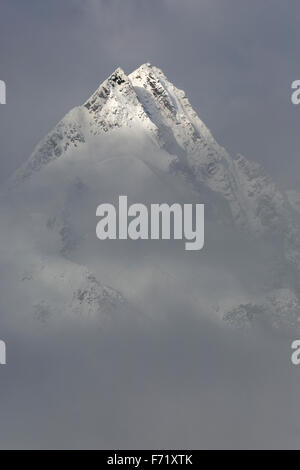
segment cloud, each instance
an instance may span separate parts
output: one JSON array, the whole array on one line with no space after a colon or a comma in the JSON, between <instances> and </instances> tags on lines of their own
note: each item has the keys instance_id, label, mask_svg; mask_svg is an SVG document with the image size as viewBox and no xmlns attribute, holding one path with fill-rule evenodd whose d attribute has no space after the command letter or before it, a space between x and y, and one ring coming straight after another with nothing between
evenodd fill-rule
<instances>
[{"instance_id":1,"label":"cloud","mask_svg":"<svg viewBox=\"0 0 300 470\"><path fill-rule=\"evenodd\" d=\"M214 254L211 267L204 263L201 271L198 258L185 263L163 247L154 258L151 248L145 255L160 267L155 271L147 270L147 262L134 247L123 253L110 247L99 262L92 252L85 252L103 273L110 264L122 270L124 287L139 285L148 315L144 319L135 314L120 318L104 331L94 322L37 322L27 308L31 293L24 287L17 293L11 288L16 278L5 247L11 246L26 265L32 262L35 238L29 238L25 228L17 230L12 220L1 229L4 268L0 277L1 321L0 337L7 342L7 366L0 369L0 445L4 448L263 448L299 447L299 418L298 405L299 375L290 362L290 343L295 339L283 334L272 338L265 333L240 334L220 327L216 318L209 320L204 294L237 297L238 286L225 269L221 269ZM34 146L70 108L83 102L119 64L128 72L147 60L161 67L171 81L186 91L194 107L222 144L234 153L239 151L267 166L281 186L298 185L298 109L290 105L290 83L298 77L297 51L299 3L291 0L288 7L279 1L187 0L76 1L6 1L2 1L0 18L1 78L7 82L7 104L0 107L1 181L29 156ZM252 282L257 265L252 250L241 256L243 249L234 240L223 257L231 261L237 276ZM185 296L167 289L161 260L177 268ZM54 301L58 292L39 278L38 296L45 290ZM53 240L37 239L44 248L51 251ZM35 192L37 205L46 192L43 186ZM124 173L115 177L119 185L124 183ZM70 191L74 209L78 201ZM22 217L22 207L13 214ZM196 302L191 300L190 292L197 295Z\"/></svg>"},{"instance_id":2,"label":"cloud","mask_svg":"<svg viewBox=\"0 0 300 470\"><path fill-rule=\"evenodd\" d=\"M162 320L116 325L110 330L102 331L90 324L52 326L31 324L27 329L6 331L8 351L8 365L1 369L0 409L2 418L0 430L1 448L177 448L296 448L299 442L299 423L298 401L299 375L290 362L290 343L288 338L271 339L260 335L239 335L229 330L217 329L191 312L183 312L172 307L172 311Z\"/></svg>"}]
</instances>

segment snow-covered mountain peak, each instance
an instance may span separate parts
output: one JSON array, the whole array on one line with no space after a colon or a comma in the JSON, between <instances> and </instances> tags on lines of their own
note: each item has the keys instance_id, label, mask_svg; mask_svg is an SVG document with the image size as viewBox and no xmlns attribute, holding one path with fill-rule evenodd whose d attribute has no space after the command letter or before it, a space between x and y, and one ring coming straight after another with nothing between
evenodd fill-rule
<instances>
[{"instance_id":1,"label":"snow-covered mountain peak","mask_svg":"<svg viewBox=\"0 0 300 470\"><path fill-rule=\"evenodd\" d=\"M139 292L133 294L127 284L126 276L117 282L120 260L108 261L99 265L92 260L97 259L99 247L94 248L95 207L100 201L115 202L119 194L127 194L131 200L139 202L194 201L205 204L207 217L214 227L213 236L223 229L244 240L255 240L275 247L266 263L276 282L270 281L268 289L287 289L300 300L300 226L298 212L291 201L296 199L280 192L273 181L258 164L251 162L241 155L233 157L217 143L209 130L192 107L184 91L175 87L161 70L149 63L145 63L128 75L120 68L116 69L83 104L72 109L37 146L27 162L15 174L9 184L16 189L17 206L22 205L30 220L29 239L37 240L41 254L52 252L60 259L67 257L71 261L87 267L99 279L99 286L88 277L89 293L83 297L99 311L99 303L94 293L100 289L100 284L110 285L127 294L139 297ZM86 278L80 270L77 290L85 291ZM71 275L62 267L54 270L69 279ZM236 313L246 316L244 307ZM252 304L252 300L246 300L242 305ZM157 278L157 270L149 261L154 271ZM107 289L100 294L106 297ZM143 278L143 273L138 275L139 280ZM7 193L10 202L10 188ZM47 278L44 283L53 282Z\"/></svg>"},{"instance_id":2,"label":"snow-covered mountain peak","mask_svg":"<svg viewBox=\"0 0 300 470\"><path fill-rule=\"evenodd\" d=\"M166 79L166 77L163 72L159 67L153 65L149 62L143 64L133 71L129 76L137 75L144 76L149 76L150 74L156 76L156 79L160 77Z\"/></svg>"},{"instance_id":3,"label":"snow-covered mountain peak","mask_svg":"<svg viewBox=\"0 0 300 470\"><path fill-rule=\"evenodd\" d=\"M114 133L114 146L119 142L115 133L119 131L127 141L149 142L153 149L149 152L143 152L138 144L135 152L137 158L160 171L168 169L170 173L180 174L197 188L201 185L218 194L228 203L234 221L239 226L256 233L261 233L278 226L281 223L284 211L284 199L278 191L271 179L266 177L261 168L242 157L232 158L215 140L209 130L201 120L186 97L185 92L175 87L160 69L146 62L128 75L119 67L104 81L84 104L71 110L38 145L29 159L14 175L13 182L26 179L52 162L59 159L72 158L80 152L87 153L90 145L99 150L103 147L105 136ZM155 156L156 149L162 149L169 157L164 159Z\"/></svg>"},{"instance_id":4,"label":"snow-covered mountain peak","mask_svg":"<svg viewBox=\"0 0 300 470\"><path fill-rule=\"evenodd\" d=\"M131 88L131 84L127 76L123 70L119 67L103 82L102 82L98 88L84 104L87 109L95 112L103 105L110 96L124 92Z\"/></svg>"}]
</instances>

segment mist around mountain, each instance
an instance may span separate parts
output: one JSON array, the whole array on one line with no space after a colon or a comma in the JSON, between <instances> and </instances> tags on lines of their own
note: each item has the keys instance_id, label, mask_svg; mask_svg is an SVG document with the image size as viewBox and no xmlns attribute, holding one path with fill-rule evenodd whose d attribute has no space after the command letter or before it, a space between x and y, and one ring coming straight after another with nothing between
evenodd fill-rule
<instances>
[{"instance_id":1,"label":"mist around mountain","mask_svg":"<svg viewBox=\"0 0 300 470\"><path fill-rule=\"evenodd\" d=\"M119 67L85 103L72 109L37 146L28 160L8 181L1 194L1 236L0 255L2 267L0 303L3 333L7 335L13 363L27 384L20 392L14 375L7 367L7 387L16 390L3 401L3 418L7 423L7 433L1 437L3 446L37 446L125 448L150 447L189 448L291 446L299 443L296 411L298 380L290 362L290 339L297 337L300 314L300 245L297 191L280 192L270 176L257 164L240 155L231 156L216 141L192 108L184 91L177 89L158 68L147 63L127 75ZM99 241L96 236L96 207L102 203L117 204L119 195L127 195L130 203L200 203L205 205L205 243L202 251L186 252L181 241L115 240ZM24 357L15 355L13 347L23 344ZM29 421L35 429L26 436L25 427Z\"/></svg>"},{"instance_id":2,"label":"mist around mountain","mask_svg":"<svg viewBox=\"0 0 300 470\"><path fill-rule=\"evenodd\" d=\"M9 251L6 244L2 244L4 258L10 267L15 264L9 283L17 282L13 301L24 292L28 301L28 311L40 317L91 316L100 322L112 317L112 311L126 306L139 317L156 315L161 309L153 308L153 296L178 296L187 306L192 305L214 321L224 320L235 326L267 325L272 328L297 327L299 319L299 279L300 259L299 215L288 197L277 189L275 184L260 166L239 155L232 157L220 146L192 108L184 92L176 88L156 66L146 63L127 76L119 67L85 103L72 109L38 145L28 160L11 178L4 193L9 209L7 228L9 240L14 233L17 239ZM203 203L205 207L205 247L200 253L183 253L180 242L120 241L100 241L95 237L96 209L99 203L116 203L120 194L127 195L130 203ZM14 253L15 246L19 249L21 238L25 253Z\"/></svg>"}]
</instances>

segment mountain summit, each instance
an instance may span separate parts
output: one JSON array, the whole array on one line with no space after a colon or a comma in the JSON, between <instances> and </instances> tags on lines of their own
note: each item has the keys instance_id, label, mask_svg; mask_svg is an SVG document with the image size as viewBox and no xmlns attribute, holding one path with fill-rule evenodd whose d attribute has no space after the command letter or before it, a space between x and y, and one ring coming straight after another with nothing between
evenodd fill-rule
<instances>
[{"instance_id":1,"label":"mountain summit","mask_svg":"<svg viewBox=\"0 0 300 470\"><path fill-rule=\"evenodd\" d=\"M146 63L128 75L119 67L99 87L85 103L72 109L37 146L27 162L12 176L5 199L10 198L29 216L22 229L32 241L38 234L40 242L35 247L33 269L24 278L37 279L44 273L44 287L38 291L47 293L48 286L63 278L67 285L61 293L73 312L75 303L79 310L91 312L96 315L128 301L136 312L151 304L150 291L182 293L181 298L193 303L193 308L210 312L216 310L231 323L240 325L267 319L272 324L297 324L298 316L297 312L300 289L300 256L299 213L260 166L239 155L232 157L216 142L211 133L193 109L184 92L173 85L159 68ZM219 291L200 285L198 280L207 276L198 255L198 262L169 253L165 248L157 253L147 246L142 252L134 247L112 249L110 244L98 246L95 237L95 211L97 203L115 201L120 194L126 194L134 202L198 202L206 205L208 247L203 257L207 271L213 273L212 282L221 286ZM42 293L38 305L48 304L48 310L56 310L55 302L44 300ZM70 279L72 271L77 274L75 292ZM135 258L134 269L129 258L129 254Z\"/></svg>"},{"instance_id":2,"label":"mountain summit","mask_svg":"<svg viewBox=\"0 0 300 470\"><path fill-rule=\"evenodd\" d=\"M196 185L203 184L214 192L219 193L228 201L232 216L238 225L259 233L269 230L277 229L280 217L284 215L285 202L283 197L276 189L274 184L259 165L250 162L240 155L233 159L216 142L208 129L196 114L183 91L171 84L161 70L147 62L127 76L121 68L117 68L111 76L103 82L91 97L82 105L71 110L36 148L26 164L14 176L15 181L25 179L51 162L75 151L79 151L96 136L101 136L105 133L115 133L119 129L128 131L128 135L141 134L159 148L167 152L169 160L168 165L170 170L185 175L187 179ZM139 158L149 164L155 163L142 153ZM156 162L157 166L165 169L166 162Z\"/></svg>"}]
</instances>

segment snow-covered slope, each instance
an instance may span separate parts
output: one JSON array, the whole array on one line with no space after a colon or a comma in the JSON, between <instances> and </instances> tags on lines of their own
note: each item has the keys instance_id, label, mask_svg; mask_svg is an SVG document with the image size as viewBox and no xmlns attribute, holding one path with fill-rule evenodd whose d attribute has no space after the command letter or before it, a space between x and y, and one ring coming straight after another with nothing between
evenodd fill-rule
<instances>
[{"instance_id":1,"label":"snow-covered slope","mask_svg":"<svg viewBox=\"0 0 300 470\"><path fill-rule=\"evenodd\" d=\"M240 155L232 159L225 150L216 143L209 130L199 118L191 106L184 92L170 83L161 70L148 64L144 64L128 76L119 68L108 78L84 104L70 111L37 147L28 161L15 175L16 180L25 179L52 161L72 153L77 149L85 150L85 144L92 141L92 137L116 131L130 129L130 137L135 132L151 139L153 143L166 151L171 157L169 168L184 175L196 185L203 184L227 200L233 217L237 224L258 233L278 228L280 224L279 219L285 215L285 199L276 189L275 185L259 165L250 162ZM141 153L138 158L165 170L166 162L151 158L147 160L147 154Z\"/></svg>"},{"instance_id":2,"label":"snow-covered slope","mask_svg":"<svg viewBox=\"0 0 300 470\"><path fill-rule=\"evenodd\" d=\"M196 308L214 311L214 306L230 299L232 305L244 305L262 298L285 299L290 292L291 304L300 296L300 260L299 217L287 198L258 164L250 162L240 154L232 158L217 142L193 109L183 91L176 88L158 68L146 63L127 76L119 67L84 104L70 111L35 149L29 159L13 176L8 183L3 199L18 211L29 214L31 223L25 221L22 229L30 240L38 240L31 257L47 256L49 260L60 257L61 263L72 263L82 269L82 286L73 290L69 304L71 311L86 310L81 303L88 303L87 311L97 313L104 306L100 298L112 299L108 304L114 305L127 297L137 311L151 304L150 290L154 286L163 293L165 285L174 296L178 293ZM208 241L203 266L198 255L196 261L179 254L164 246L163 252L149 245L127 245L119 249L109 243L100 247L95 235L95 209L100 202L115 202L119 194L126 194L132 202L200 202L206 204ZM205 273L213 271L212 280L222 287L218 290L199 284L199 278L205 279ZM57 282L69 269L55 267ZM224 316L232 321L236 309L232 307ZM132 260L136 257L138 261L132 270ZM239 266L238 259L244 261L244 266ZM78 295L75 307L76 292L86 292ZM238 244L231 242L237 236ZM246 303L237 301L246 298Z\"/></svg>"}]
</instances>

